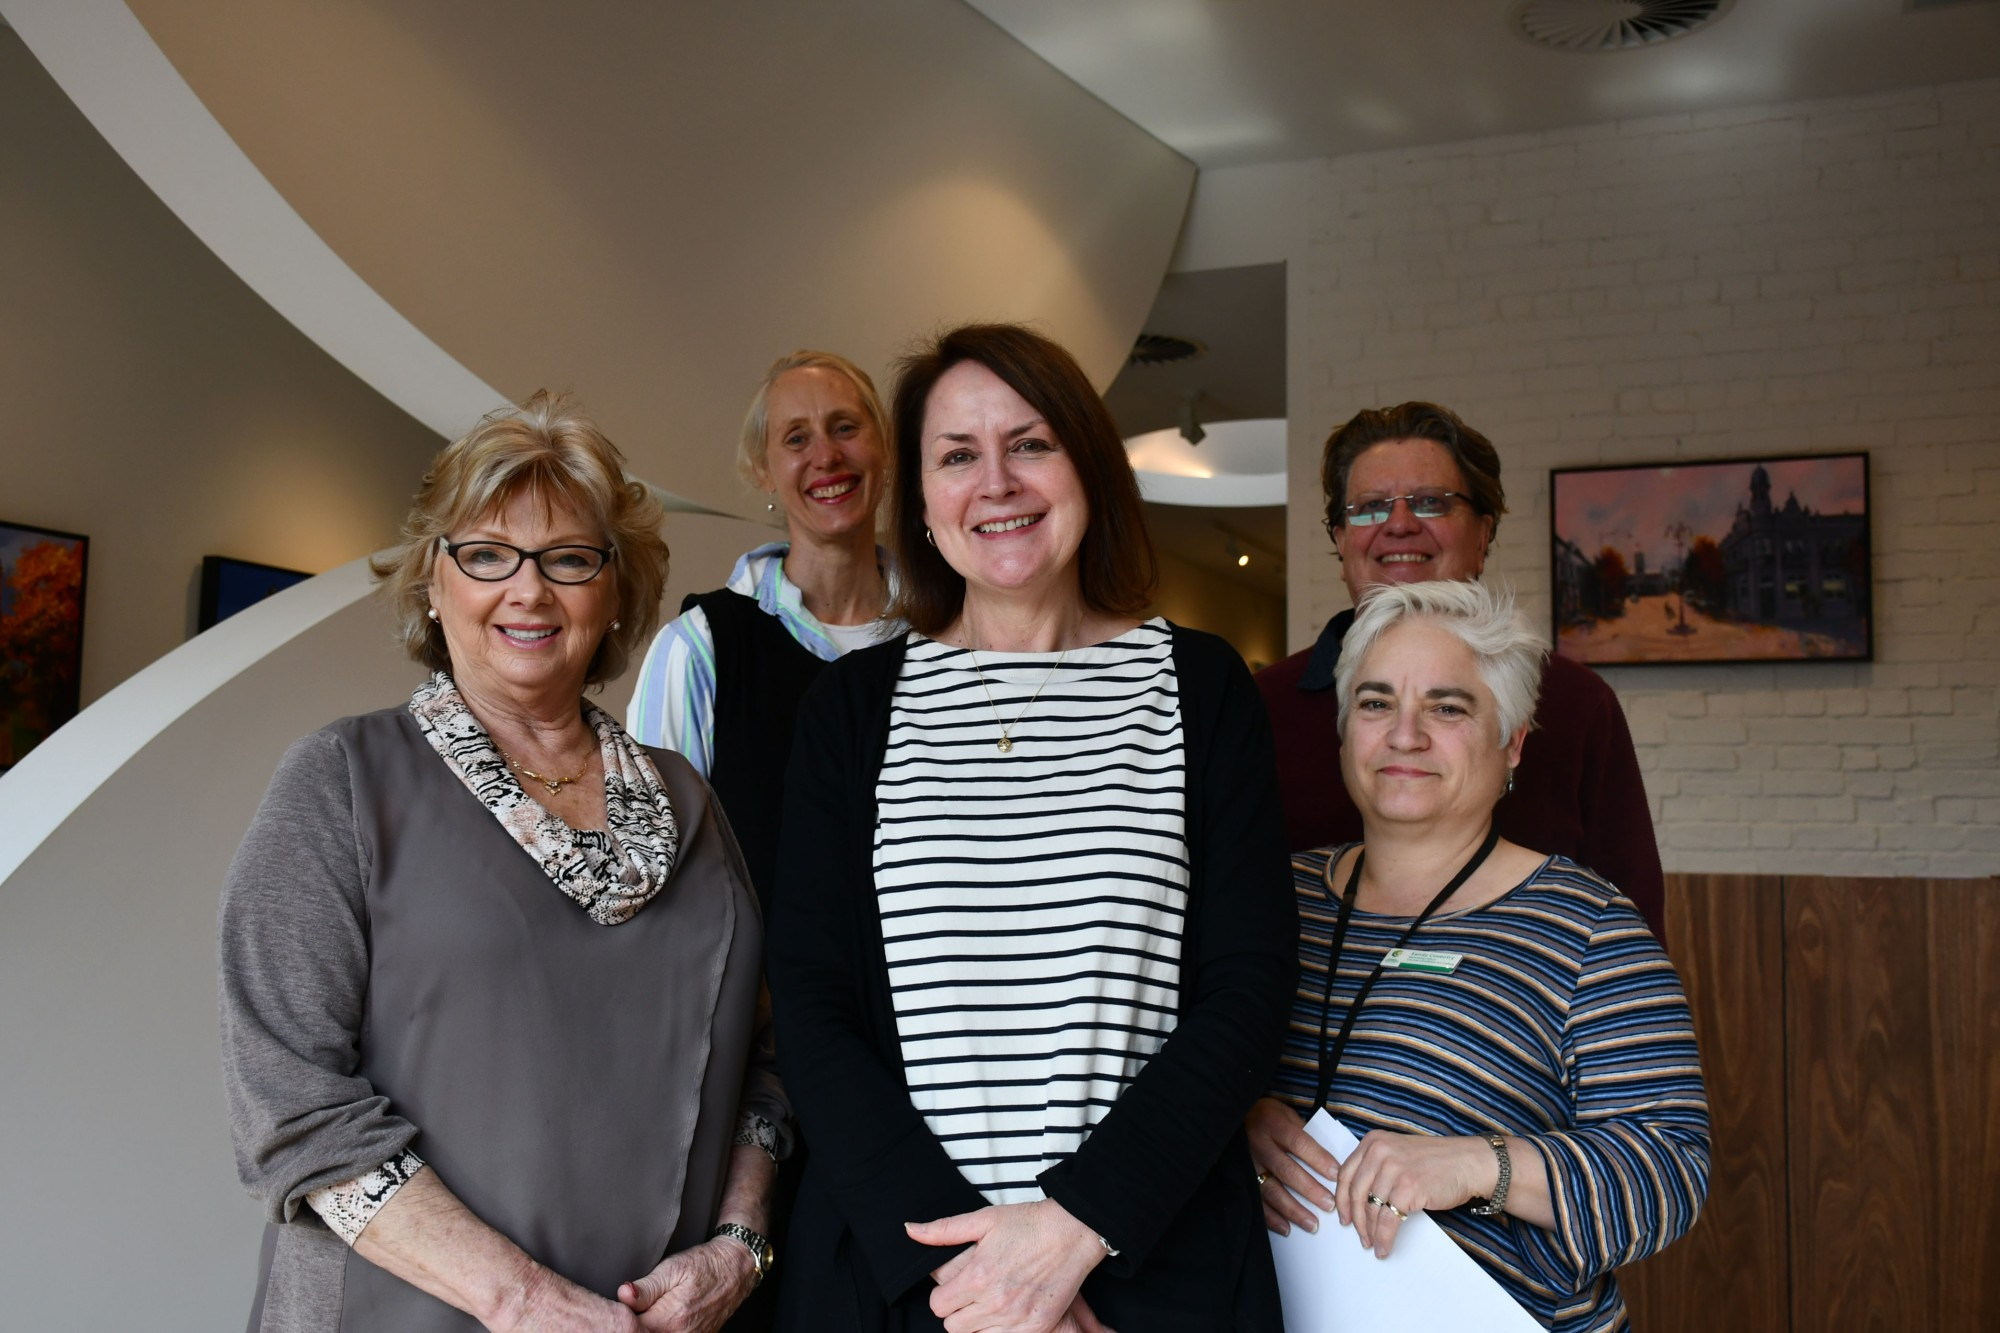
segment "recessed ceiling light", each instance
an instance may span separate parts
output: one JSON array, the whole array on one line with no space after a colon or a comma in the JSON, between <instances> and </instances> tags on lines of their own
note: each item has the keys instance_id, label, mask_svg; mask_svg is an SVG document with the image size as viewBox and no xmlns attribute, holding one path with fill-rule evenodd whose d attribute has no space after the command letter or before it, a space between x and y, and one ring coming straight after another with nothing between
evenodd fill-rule
<instances>
[{"instance_id":1,"label":"recessed ceiling light","mask_svg":"<svg viewBox=\"0 0 2000 1333\"><path fill-rule=\"evenodd\" d=\"M1565 52L1606 53L1655 45L1679 38L1707 25L1733 6L1734 0L1524 0L1515 11L1514 27L1520 34L1538 45Z\"/></svg>"}]
</instances>

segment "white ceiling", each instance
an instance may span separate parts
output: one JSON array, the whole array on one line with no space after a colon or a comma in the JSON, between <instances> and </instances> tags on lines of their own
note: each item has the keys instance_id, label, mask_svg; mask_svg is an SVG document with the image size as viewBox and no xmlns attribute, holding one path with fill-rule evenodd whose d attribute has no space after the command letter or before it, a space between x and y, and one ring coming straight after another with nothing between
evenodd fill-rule
<instances>
[{"instance_id":1,"label":"white ceiling","mask_svg":"<svg viewBox=\"0 0 2000 1333\"><path fill-rule=\"evenodd\" d=\"M965 0L1069 77L1203 169L1310 158L1550 129L1619 119L1869 92L2000 75L2000 4L1992 0L1739 0L1706 28L1672 42L1630 51L1581 55L1543 50L1514 33L1514 0Z\"/></svg>"}]
</instances>

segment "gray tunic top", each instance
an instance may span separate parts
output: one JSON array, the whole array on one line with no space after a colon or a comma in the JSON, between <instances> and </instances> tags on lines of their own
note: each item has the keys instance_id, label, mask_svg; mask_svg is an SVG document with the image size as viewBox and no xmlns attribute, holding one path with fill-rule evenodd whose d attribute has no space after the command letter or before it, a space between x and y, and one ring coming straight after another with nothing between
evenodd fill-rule
<instances>
[{"instance_id":1,"label":"gray tunic top","mask_svg":"<svg viewBox=\"0 0 2000 1333\"><path fill-rule=\"evenodd\" d=\"M359 1176L412 1147L475 1214L551 1269L608 1297L670 1253L704 1241L713 1223L739 1110L786 1120L759 1003L761 924L736 845L703 780L676 754L654 751L683 839L671 881L634 919L599 926L557 888L432 750L404 708L343 720L295 744L283 759L229 872L220 916L223 1062L239 1174L269 1215L250 1329L271 1333L478 1330L478 1322L351 1253L303 1202L308 1191Z\"/></svg>"}]
</instances>

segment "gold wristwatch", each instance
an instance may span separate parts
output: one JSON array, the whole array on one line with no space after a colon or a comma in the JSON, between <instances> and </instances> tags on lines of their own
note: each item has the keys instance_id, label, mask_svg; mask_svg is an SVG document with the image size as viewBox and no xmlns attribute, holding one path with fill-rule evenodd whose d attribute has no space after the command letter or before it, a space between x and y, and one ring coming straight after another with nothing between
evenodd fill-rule
<instances>
[{"instance_id":1,"label":"gold wristwatch","mask_svg":"<svg viewBox=\"0 0 2000 1333\"><path fill-rule=\"evenodd\" d=\"M768 1275L775 1263L775 1251L769 1240L746 1226L731 1222L718 1224L711 1233L710 1239L725 1236L745 1246L751 1253L755 1266L755 1285L760 1285Z\"/></svg>"}]
</instances>

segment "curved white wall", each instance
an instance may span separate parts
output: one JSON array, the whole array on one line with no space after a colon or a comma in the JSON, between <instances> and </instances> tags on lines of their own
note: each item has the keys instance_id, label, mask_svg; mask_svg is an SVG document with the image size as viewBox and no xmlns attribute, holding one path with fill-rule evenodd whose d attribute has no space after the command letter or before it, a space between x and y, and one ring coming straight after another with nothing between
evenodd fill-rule
<instances>
[{"instance_id":1,"label":"curved white wall","mask_svg":"<svg viewBox=\"0 0 2000 1333\"><path fill-rule=\"evenodd\" d=\"M349 369L441 435L451 439L503 397L460 364L359 278L270 184L181 77L122 0L5 0L0 9L71 98L149 187L261 297Z\"/></svg>"},{"instance_id":2,"label":"curved white wall","mask_svg":"<svg viewBox=\"0 0 2000 1333\"><path fill-rule=\"evenodd\" d=\"M117 688L0 777L0 809L8 812L0 852L0 1136L0 1189L16 1219L0 1252L0 1327L26 1330L95 1329L127 1303L159 1328L194 1331L241 1327L254 1283L258 1213L236 1186L224 1116L216 1041L215 902L222 875L279 753L318 719L380 707L409 690L418 672L392 650L375 602L353 600L366 584L357 565L301 584L202 635Z\"/></svg>"},{"instance_id":3,"label":"curved white wall","mask_svg":"<svg viewBox=\"0 0 2000 1333\"><path fill-rule=\"evenodd\" d=\"M1122 366L1164 273L1195 178L1192 165L1098 101L970 8L937 0L845 0L841 5L635 5L626 0L489 0L469 7L354 0L335 5L272 5L260 0L127 0L131 12L236 146L359 280L482 381L515 398L541 387L574 387L647 478L714 511L752 512L727 451L756 375L793 346L831 346L880 374L912 338L947 322L994 318L1032 320L1069 346L1101 386ZM65 0L5 0L10 5L67 11Z\"/></svg>"}]
</instances>

